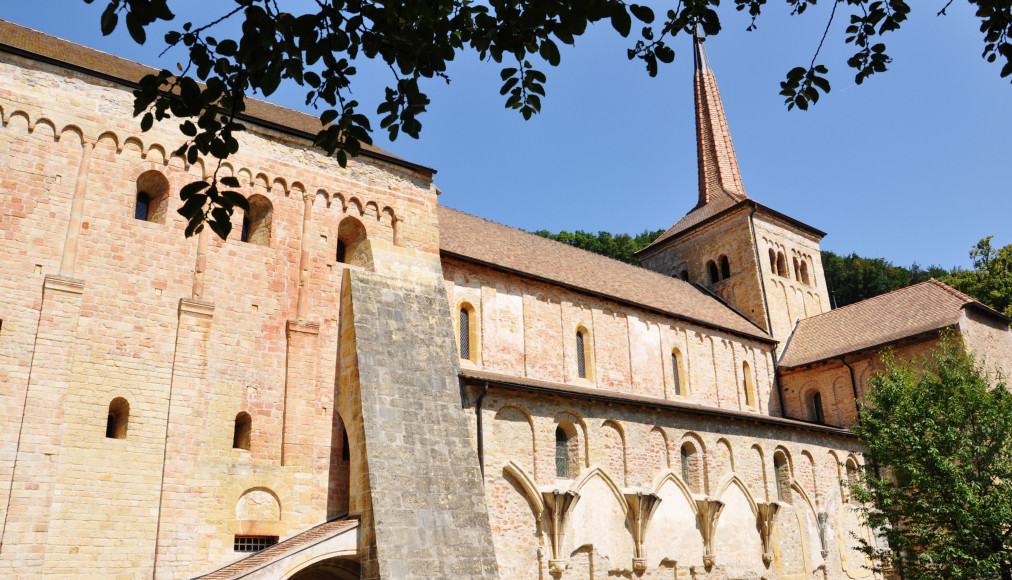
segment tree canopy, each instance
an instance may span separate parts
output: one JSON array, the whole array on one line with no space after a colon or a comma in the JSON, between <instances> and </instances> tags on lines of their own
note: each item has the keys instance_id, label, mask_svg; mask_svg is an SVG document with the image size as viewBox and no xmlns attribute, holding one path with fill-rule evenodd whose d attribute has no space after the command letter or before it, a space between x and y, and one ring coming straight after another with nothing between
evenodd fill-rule
<instances>
[{"instance_id":1,"label":"tree canopy","mask_svg":"<svg viewBox=\"0 0 1012 580\"><path fill-rule=\"evenodd\" d=\"M996 250L991 245L992 236L981 239L969 252L974 265L973 270L955 270L944 280L950 285L1007 316L1012 317L1012 244Z\"/></svg>"},{"instance_id":2,"label":"tree canopy","mask_svg":"<svg viewBox=\"0 0 1012 580\"><path fill-rule=\"evenodd\" d=\"M543 69L560 64L559 45L572 45L593 24L606 22L624 37L632 36L627 58L640 61L649 75L657 75L659 65L674 61L673 39L697 30L711 37L723 30L718 0L678 0L658 16L650 6L617 0L490 2L463 0L404 0L398 4L365 0L319 0L298 5L305 10L287 13L276 0L232 0L208 3L206 22L186 22L163 36L168 49L179 48L187 54L179 71L164 70L144 78L135 94L135 113L146 131L157 121L176 118L185 141L176 152L192 162L201 156L224 159L238 151L236 115L244 111L247 95L269 96L285 81L306 88L306 104L319 108L323 127L314 143L344 164L371 141L370 107L380 116L380 127L394 140L401 132L417 138L422 126L419 118L430 102L422 87L426 81L448 80L447 64L464 51L471 51L500 69L505 106L528 118L540 111L548 78ZM829 0L833 3L820 43L811 49L811 60L788 71L780 87L788 108L806 109L830 89L827 66L818 59L832 23L838 18L849 20L842 41L855 49L848 61L858 85L871 76L885 71L890 60L882 37L901 28L912 10L905 0ZM179 211L188 221L187 236L208 224L221 238L228 235L235 206L247 210L245 198L227 188L238 186L233 178L217 178L216 172L208 182L194 182L179 191L185 203ZM1012 76L1012 0L964 0L976 9L983 38L983 58L1001 64L1000 76ZM100 23L103 34L110 34L122 21L135 42L145 43L150 24L174 19L169 0L106 0ZM357 62L367 59L385 63L391 74L382 102L362 104L353 98ZM755 28L768 0L733 0L734 9L747 15L747 29ZM784 0L792 14L803 14L816 0ZM956 0L940 1L939 16Z\"/></svg>"},{"instance_id":3,"label":"tree canopy","mask_svg":"<svg viewBox=\"0 0 1012 580\"><path fill-rule=\"evenodd\" d=\"M821 256L828 289L831 294L830 299L834 307L841 307L933 278L945 281L951 273L947 270L935 264L925 269L915 262L909 267L897 266L883 258L865 258L854 253L844 256L838 255L830 251L822 251Z\"/></svg>"},{"instance_id":4,"label":"tree canopy","mask_svg":"<svg viewBox=\"0 0 1012 580\"><path fill-rule=\"evenodd\" d=\"M862 540L862 549L880 569L892 569L907 580L997 578L1012 579L1012 398L1004 381L991 382L980 363L965 351L958 338L950 333L921 365L884 355L885 372L870 378L867 400L859 405L859 423L853 430L866 450L867 471L856 475L850 486L860 514L887 541L888 547Z\"/></svg>"},{"instance_id":5,"label":"tree canopy","mask_svg":"<svg viewBox=\"0 0 1012 580\"><path fill-rule=\"evenodd\" d=\"M534 234L628 263L639 266L640 262L633 254L647 246L664 232L664 230L651 231L647 230L635 236L624 234L614 235L605 231L600 231L596 234L578 230L574 233L562 231L554 235L547 230L536 230Z\"/></svg>"}]
</instances>

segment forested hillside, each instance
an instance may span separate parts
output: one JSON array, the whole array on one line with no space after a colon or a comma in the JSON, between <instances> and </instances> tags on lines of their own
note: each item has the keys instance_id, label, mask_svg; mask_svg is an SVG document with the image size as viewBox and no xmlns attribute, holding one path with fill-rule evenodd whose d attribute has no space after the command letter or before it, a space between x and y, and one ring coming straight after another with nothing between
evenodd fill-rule
<instances>
[{"instance_id":1,"label":"forested hillside","mask_svg":"<svg viewBox=\"0 0 1012 580\"><path fill-rule=\"evenodd\" d=\"M840 255L826 250L821 253L831 303L835 307L843 306L934 278L942 281L1008 316L1012 316L1012 245L996 249L991 246L991 236L981 239L969 252L974 265L972 270L957 268L949 270L937 265L923 267L916 262L908 267L896 265L884 258L867 258L856 254ZM647 246L665 230L645 231L635 236L624 234L615 235L602 231L595 234L579 230L574 233L564 231L554 234L546 230L537 230L535 234L635 265L640 265L633 253Z\"/></svg>"}]
</instances>

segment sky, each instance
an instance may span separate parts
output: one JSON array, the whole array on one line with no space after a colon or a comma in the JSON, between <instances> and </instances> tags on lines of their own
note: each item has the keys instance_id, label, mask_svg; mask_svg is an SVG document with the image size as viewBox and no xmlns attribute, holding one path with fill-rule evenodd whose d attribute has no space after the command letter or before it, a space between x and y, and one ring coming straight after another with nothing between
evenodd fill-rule
<instances>
[{"instance_id":1,"label":"sky","mask_svg":"<svg viewBox=\"0 0 1012 580\"><path fill-rule=\"evenodd\" d=\"M967 252L981 238L993 234L996 247L1011 244L1012 85L999 77L1000 66L983 61L980 27L967 2L955 2L942 17L935 16L944 0L914 2L911 20L885 38L893 61L889 70L856 87L843 38L846 21L838 14L819 60L828 66L833 90L808 111L787 111L778 87L789 68L807 64L821 36L832 3L811 6L803 15L791 17L785 1L768 1L755 31L745 32L749 19L726 1L720 13L724 30L705 44L720 89L747 194L758 202L828 233L821 249L887 259L898 265L972 266ZM452 82L432 81L423 87L431 99L419 141L403 135L391 144L383 131L374 134L375 144L401 157L436 169L441 203L506 225L527 229L606 231L631 234L670 227L697 202L697 176L692 84L693 65L691 40L681 35L675 42L676 59L653 78L625 53L636 39L623 39L604 22L564 49L560 67L535 63L548 77L542 113L526 122L499 94L499 65L461 53L448 69ZM0 1L0 18L152 66L171 69L184 55L171 52L160 58L162 29L149 31L147 44L138 47L122 27L102 38L98 19L107 1L60 0ZM222 0L170 0L177 17L170 28L189 20L205 23L232 3ZM389 78L383 68L360 63L361 80L354 97L374 109ZM304 111L305 89L283 85L270 101ZM662 14L664 2L651 3Z\"/></svg>"}]
</instances>

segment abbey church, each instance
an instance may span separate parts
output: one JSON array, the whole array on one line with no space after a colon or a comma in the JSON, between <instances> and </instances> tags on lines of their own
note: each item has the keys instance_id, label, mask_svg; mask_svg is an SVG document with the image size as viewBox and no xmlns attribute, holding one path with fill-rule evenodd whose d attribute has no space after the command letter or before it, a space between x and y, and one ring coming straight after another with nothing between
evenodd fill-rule
<instances>
[{"instance_id":1,"label":"abbey church","mask_svg":"<svg viewBox=\"0 0 1012 580\"><path fill-rule=\"evenodd\" d=\"M0 20L0 515L0 578L319 579L487 578L533 580L873 579L856 540L878 541L859 521L843 484L863 467L861 448L849 429L884 346L905 357L925 352L950 328L995 371L1012 374L1012 337L1006 317L936 280L831 310L820 255L821 231L762 204L762 192L746 192L717 85L701 40L696 41L694 81L699 193L684 196L688 212L640 254L641 269L441 206L433 170L372 147L343 167L312 146L319 119L261 101L248 103L239 152L219 172L237 177L251 210L233 215L233 234L224 242L208 230L186 239L178 190L215 172L213 159L190 164L171 154L181 139L171 121L143 133L132 114L135 83L153 69Z\"/></svg>"}]
</instances>

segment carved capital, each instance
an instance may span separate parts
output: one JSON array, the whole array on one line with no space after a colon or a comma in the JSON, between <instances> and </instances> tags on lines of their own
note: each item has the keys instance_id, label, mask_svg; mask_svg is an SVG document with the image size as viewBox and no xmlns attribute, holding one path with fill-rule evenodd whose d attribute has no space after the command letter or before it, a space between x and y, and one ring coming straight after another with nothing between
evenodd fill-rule
<instances>
[{"instance_id":1,"label":"carved capital","mask_svg":"<svg viewBox=\"0 0 1012 580\"><path fill-rule=\"evenodd\" d=\"M819 512L817 515L818 532L820 537L821 549L821 556L825 559L829 555L828 544L828 539L827 535L829 514L826 512Z\"/></svg>"},{"instance_id":2,"label":"carved capital","mask_svg":"<svg viewBox=\"0 0 1012 580\"><path fill-rule=\"evenodd\" d=\"M634 570L636 570L636 560L642 560L645 571L645 556L644 543L646 530L650 520L660 501L660 497L655 494L636 490L638 491L623 494L629 507L627 515L630 521L634 542Z\"/></svg>"},{"instance_id":3,"label":"carved capital","mask_svg":"<svg viewBox=\"0 0 1012 580\"><path fill-rule=\"evenodd\" d=\"M564 524L569 512L579 500L579 494L573 491L562 491L558 489L542 492L545 505L545 512L548 516L549 530L552 552L552 557L549 562L551 571L553 562L561 562L564 567L564 562L562 551L564 536ZM563 568L559 568L559 573L552 572L553 575L561 574Z\"/></svg>"}]
</instances>

